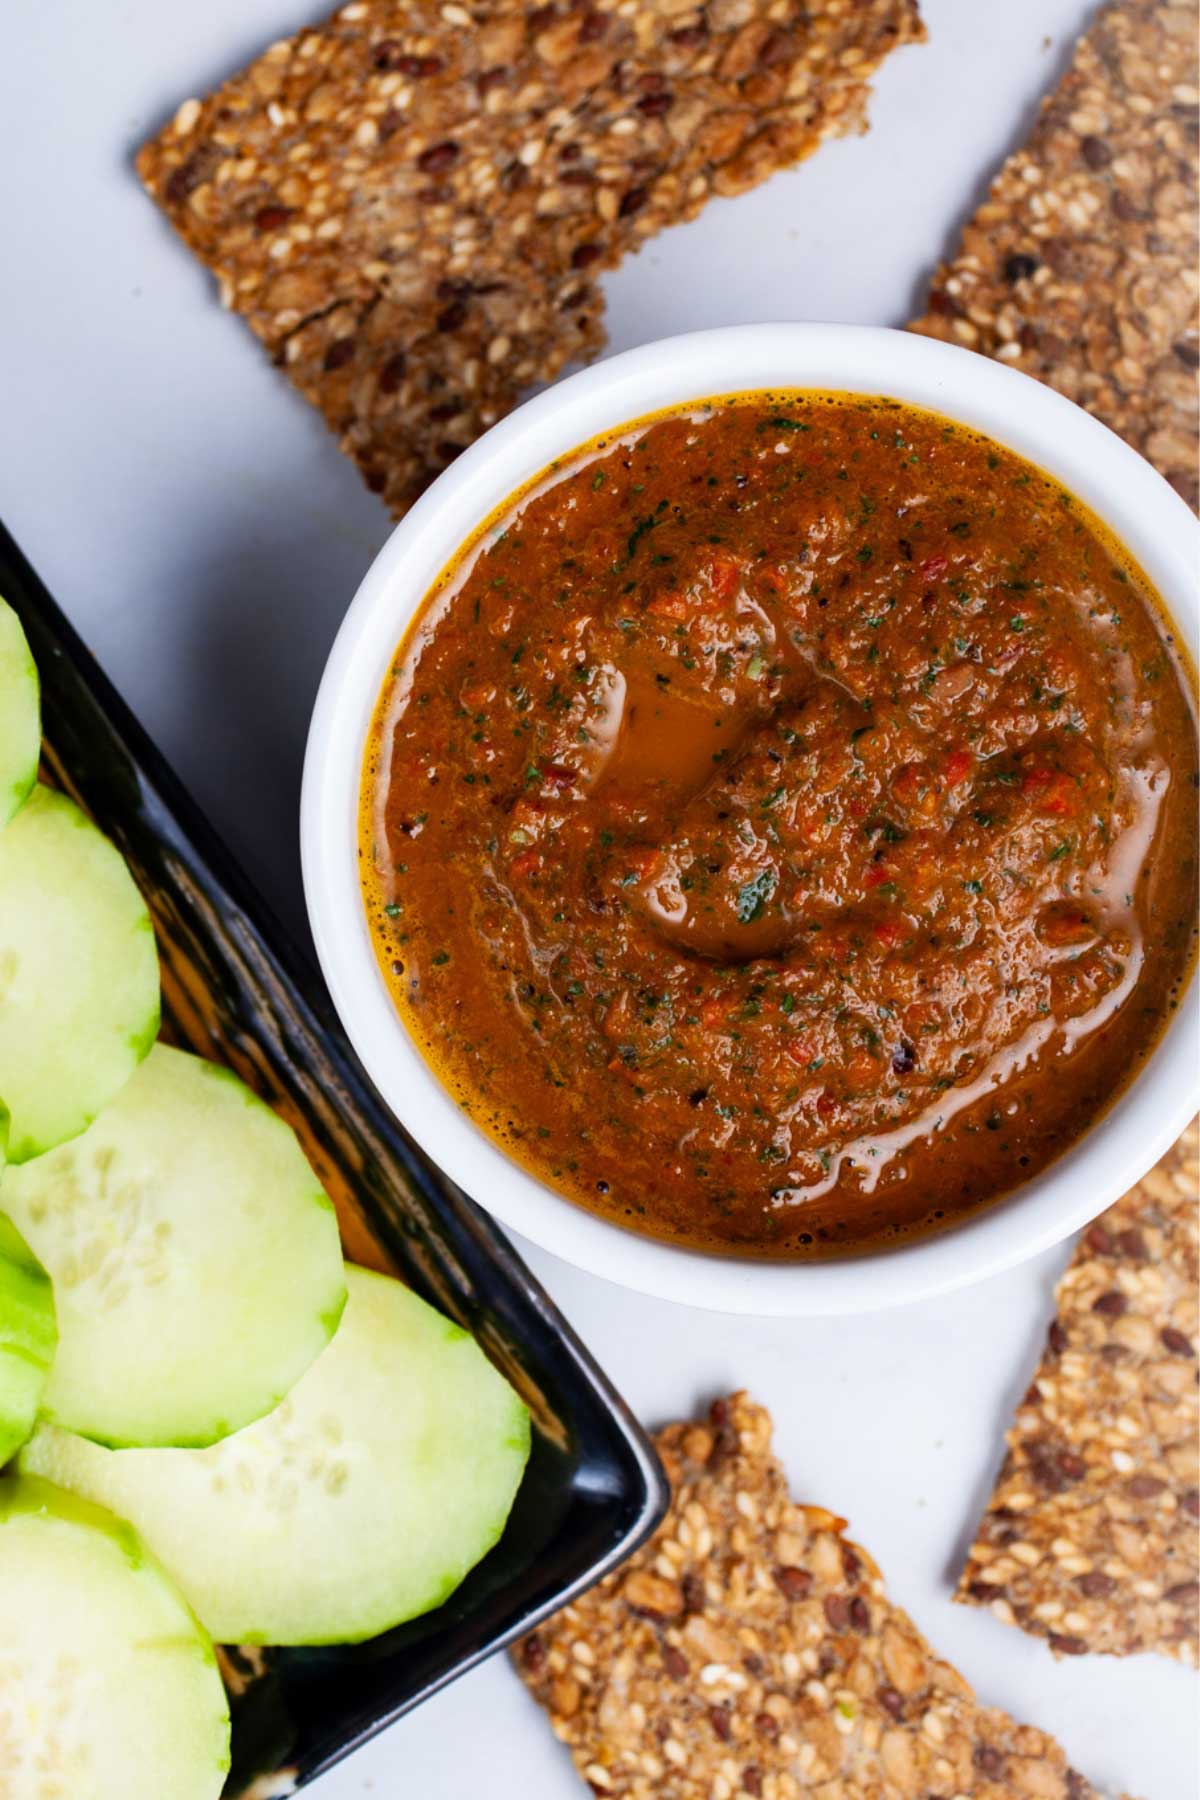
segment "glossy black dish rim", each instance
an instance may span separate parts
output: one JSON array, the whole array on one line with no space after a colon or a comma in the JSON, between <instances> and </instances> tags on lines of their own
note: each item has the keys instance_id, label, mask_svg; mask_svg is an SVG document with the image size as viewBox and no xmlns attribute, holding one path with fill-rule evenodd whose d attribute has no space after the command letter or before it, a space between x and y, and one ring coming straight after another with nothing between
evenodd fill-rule
<instances>
[{"instance_id":1,"label":"glossy black dish rim","mask_svg":"<svg viewBox=\"0 0 1200 1800\"><path fill-rule=\"evenodd\" d=\"M520 1636L621 1563L648 1537L665 1513L670 1491L652 1446L628 1408L494 1221L442 1175L395 1121L353 1055L315 968L286 934L91 655L1 522L0 592L22 620L41 676L46 775L73 793L127 856L154 912L164 970L164 1026L175 1042L232 1065L294 1122L326 1184L348 1194L371 1249L428 1299L469 1328L530 1401L536 1425L530 1466L502 1541L441 1608L362 1646L241 1654L225 1659L234 1697L234 1767L226 1793L283 1794L304 1786L406 1711Z\"/></svg>"}]
</instances>

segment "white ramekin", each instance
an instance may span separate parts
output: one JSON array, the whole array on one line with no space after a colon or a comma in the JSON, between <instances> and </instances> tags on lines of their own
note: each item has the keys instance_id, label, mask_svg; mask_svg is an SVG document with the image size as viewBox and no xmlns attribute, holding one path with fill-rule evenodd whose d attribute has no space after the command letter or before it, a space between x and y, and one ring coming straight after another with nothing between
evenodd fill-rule
<instances>
[{"instance_id":1,"label":"white ramekin","mask_svg":"<svg viewBox=\"0 0 1200 1800\"><path fill-rule=\"evenodd\" d=\"M892 396L980 429L1055 475L1114 529L1157 587L1194 659L1199 621L1200 527L1188 508L1151 466L1096 420L1032 378L978 355L903 332L832 325L777 324L706 331L658 342L604 361L540 394L487 433L444 472L399 524L363 581L334 643L315 705L307 748L301 810L303 881L318 954L339 1015L368 1072L400 1122L442 1169L506 1225L575 1265L647 1293L716 1310L771 1315L845 1314L910 1301L963 1285L1028 1258L1084 1224L1144 1174L1181 1131L1197 1107L1199 1012L1195 980L1145 1069L1088 1133L1049 1168L998 1205L935 1238L853 1260L806 1266L750 1262L689 1252L643 1238L577 1208L519 1167L465 1117L415 1048L392 1004L372 949L359 885L356 824L365 738L388 663L433 580L479 522L550 461L599 433L660 409L708 396L755 389L810 388Z\"/></svg>"}]
</instances>

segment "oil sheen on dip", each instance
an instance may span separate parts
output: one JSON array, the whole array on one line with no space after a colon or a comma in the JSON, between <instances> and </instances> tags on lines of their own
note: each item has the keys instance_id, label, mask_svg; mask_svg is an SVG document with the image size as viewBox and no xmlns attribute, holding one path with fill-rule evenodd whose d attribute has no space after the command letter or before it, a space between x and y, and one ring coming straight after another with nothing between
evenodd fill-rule
<instances>
[{"instance_id":1,"label":"oil sheen on dip","mask_svg":"<svg viewBox=\"0 0 1200 1800\"><path fill-rule=\"evenodd\" d=\"M1190 966L1196 917L1196 737L1186 672L1147 580L1080 502L1015 454L942 418L881 399L789 392L727 398L632 426L558 463L487 523L430 593L386 679L367 753L360 824L362 885L377 953L406 1027L461 1106L521 1164L575 1202L656 1237L727 1253L802 1259L932 1230L993 1201L1067 1149L1128 1081L1160 1034Z\"/></svg>"}]
</instances>

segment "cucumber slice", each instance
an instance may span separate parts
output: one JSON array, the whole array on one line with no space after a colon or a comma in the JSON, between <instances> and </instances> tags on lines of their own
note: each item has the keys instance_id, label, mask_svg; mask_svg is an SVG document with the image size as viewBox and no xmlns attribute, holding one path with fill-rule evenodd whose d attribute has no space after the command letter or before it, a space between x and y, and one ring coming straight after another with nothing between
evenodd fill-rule
<instances>
[{"instance_id":1,"label":"cucumber slice","mask_svg":"<svg viewBox=\"0 0 1200 1800\"><path fill-rule=\"evenodd\" d=\"M39 676L20 621L10 606L0 597L0 827L8 821L26 800L36 780L41 741Z\"/></svg>"},{"instance_id":2,"label":"cucumber slice","mask_svg":"<svg viewBox=\"0 0 1200 1800\"><path fill-rule=\"evenodd\" d=\"M22 1452L19 1465L111 1506L130 1518L175 1577L215 1639L243 1643L306 1644L359 1641L439 1605L500 1536L529 1453L529 1418L524 1406L468 1335L389 1277L350 1268L347 1311L333 1343L274 1414L208 1450L107 1450L53 1427L42 1427Z\"/></svg>"},{"instance_id":3,"label":"cucumber slice","mask_svg":"<svg viewBox=\"0 0 1200 1800\"><path fill-rule=\"evenodd\" d=\"M8 1160L20 1163L79 1133L123 1085L156 1038L159 1020L159 977L153 930L145 904L119 853L66 796L38 785L0 838L0 1092L11 1114Z\"/></svg>"},{"instance_id":4,"label":"cucumber slice","mask_svg":"<svg viewBox=\"0 0 1200 1800\"><path fill-rule=\"evenodd\" d=\"M10 1220L0 1212L0 1468L31 1435L57 1340L53 1291L48 1276Z\"/></svg>"},{"instance_id":5,"label":"cucumber slice","mask_svg":"<svg viewBox=\"0 0 1200 1800\"><path fill-rule=\"evenodd\" d=\"M43 1402L45 1417L107 1444L206 1446L271 1411L324 1349L342 1316L346 1289L336 1216L291 1130L229 1070L159 1043L86 1133L5 1175L2 1203L54 1279L60 1343Z\"/></svg>"},{"instance_id":6,"label":"cucumber slice","mask_svg":"<svg viewBox=\"0 0 1200 1800\"><path fill-rule=\"evenodd\" d=\"M211 1642L161 1568L151 1559L131 1528L104 1511L39 1480L10 1478L0 1483L0 1794L16 1800L115 1800L218 1800L229 1765L230 1712Z\"/></svg>"}]
</instances>

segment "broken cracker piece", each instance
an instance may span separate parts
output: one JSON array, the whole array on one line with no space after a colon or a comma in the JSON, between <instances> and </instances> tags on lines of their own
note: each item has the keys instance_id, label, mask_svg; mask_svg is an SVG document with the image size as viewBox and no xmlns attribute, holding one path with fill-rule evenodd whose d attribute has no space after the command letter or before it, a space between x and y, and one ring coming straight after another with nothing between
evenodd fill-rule
<instances>
[{"instance_id":1,"label":"broken cracker piece","mask_svg":"<svg viewBox=\"0 0 1200 1800\"><path fill-rule=\"evenodd\" d=\"M514 1662L595 1795L621 1800L791 1800L810 1793L846 1799L975 1796L980 1800L1086 1800L1094 1791L1051 1738L977 1702L963 1678L936 1656L908 1616L888 1600L880 1572L865 1551L844 1538L845 1521L820 1507L793 1503L782 1468L771 1453L771 1421L765 1410L740 1393L713 1405L708 1423L671 1425L656 1439L674 1491L671 1511L654 1536L627 1564L522 1641Z\"/></svg>"},{"instance_id":2,"label":"broken cracker piece","mask_svg":"<svg viewBox=\"0 0 1200 1800\"><path fill-rule=\"evenodd\" d=\"M498 0L470 7L419 0L354 0L326 23L278 44L206 100L189 100L137 159L142 180L240 313L313 402L395 512L445 463L447 447L479 434L530 385L602 346L601 303L593 278L656 230L694 215L712 193L736 193L813 151L824 137L864 127L868 80L891 47L923 37L915 0L861 0L853 6L797 0L645 0L529 8Z\"/></svg>"},{"instance_id":3,"label":"broken cracker piece","mask_svg":"<svg viewBox=\"0 0 1200 1800\"><path fill-rule=\"evenodd\" d=\"M1057 1291L1057 1311L1039 1369L1007 1436L1008 1452L955 1597L1046 1638L1057 1655L1126 1654L1154 1650L1195 1666L1198 1652L1197 1607L1200 1600L1200 1412L1196 1384L1200 1345L1200 1128L1194 1123L1167 1158L1084 1234Z\"/></svg>"},{"instance_id":4,"label":"broken cracker piece","mask_svg":"<svg viewBox=\"0 0 1200 1800\"><path fill-rule=\"evenodd\" d=\"M986 353L1041 379L1095 414L1148 458L1194 508L1198 503L1198 291L1198 51L1195 6L1154 0L1115 0L1081 39L1067 74L1045 102L1028 143L1006 162L963 236L959 251L934 276L926 313L911 329Z\"/></svg>"},{"instance_id":5,"label":"broken cracker piece","mask_svg":"<svg viewBox=\"0 0 1200 1800\"><path fill-rule=\"evenodd\" d=\"M526 262L518 239L532 218L526 200L507 212L496 197L526 178L515 141L481 91L503 46L494 35L473 43L426 0L404 7L388 4L349 6L324 26L279 43L205 102L190 100L138 157L138 172L192 248L217 276L224 302L242 314L301 392L315 404L372 489L399 514L455 455L514 405L523 388L599 351L604 342L599 291L584 273L571 269L555 281Z\"/></svg>"}]
</instances>

